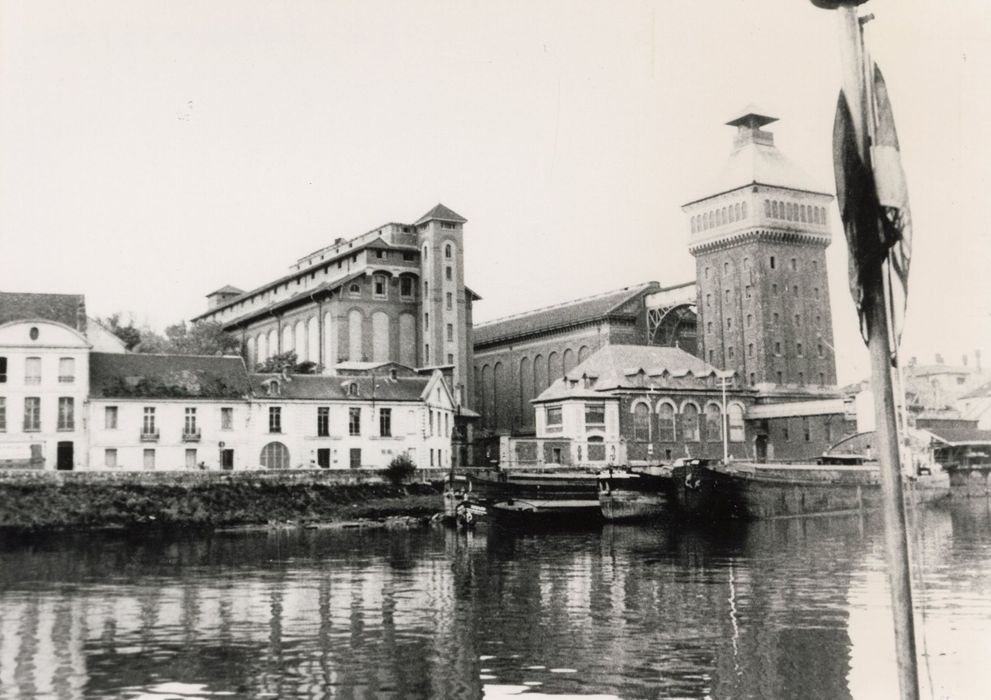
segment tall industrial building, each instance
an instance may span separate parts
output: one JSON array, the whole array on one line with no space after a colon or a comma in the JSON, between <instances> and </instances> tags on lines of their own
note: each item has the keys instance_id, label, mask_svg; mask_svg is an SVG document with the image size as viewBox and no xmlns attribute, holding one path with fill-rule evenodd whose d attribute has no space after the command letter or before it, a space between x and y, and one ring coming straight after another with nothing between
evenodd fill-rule
<instances>
[{"instance_id":1,"label":"tall industrial building","mask_svg":"<svg viewBox=\"0 0 991 700\"><path fill-rule=\"evenodd\" d=\"M450 368L452 390L458 404L468 407L472 396L472 303L479 298L464 285L464 251L463 226L467 220L440 203L411 224L389 223L349 240L342 239L296 260L287 274L247 292L228 285L208 295L209 309L192 320L214 321L241 337L249 367L282 353L295 351L299 362L314 362L323 373L332 373L340 363L397 362L414 368L431 367Z\"/></svg>"},{"instance_id":2,"label":"tall industrial building","mask_svg":"<svg viewBox=\"0 0 991 700\"><path fill-rule=\"evenodd\" d=\"M698 345L702 358L714 366L736 371L746 385L770 390L833 386L837 383L825 251L831 241L828 210L832 198L775 146L773 134L761 128L777 120L750 108L726 124L737 127L733 150L721 172L700 198L684 205L690 228L689 249L696 259Z\"/></svg>"}]
</instances>

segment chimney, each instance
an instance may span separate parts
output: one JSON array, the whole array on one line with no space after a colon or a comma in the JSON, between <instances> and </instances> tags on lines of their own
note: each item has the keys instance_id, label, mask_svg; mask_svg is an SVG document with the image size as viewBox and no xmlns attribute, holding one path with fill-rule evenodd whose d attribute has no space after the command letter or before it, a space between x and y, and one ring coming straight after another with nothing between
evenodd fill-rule
<instances>
[{"instance_id":1,"label":"chimney","mask_svg":"<svg viewBox=\"0 0 991 700\"><path fill-rule=\"evenodd\" d=\"M936 352L935 357L935 364L941 365L944 364L944 360L941 354Z\"/></svg>"},{"instance_id":2,"label":"chimney","mask_svg":"<svg viewBox=\"0 0 991 700\"><path fill-rule=\"evenodd\" d=\"M912 367L916 366L917 362L917 358L916 356L912 356L909 363L909 367Z\"/></svg>"},{"instance_id":3,"label":"chimney","mask_svg":"<svg viewBox=\"0 0 991 700\"><path fill-rule=\"evenodd\" d=\"M962 357L962 363L964 367L968 367L968 357L965 353Z\"/></svg>"},{"instance_id":4,"label":"chimney","mask_svg":"<svg viewBox=\"0 0 991 700\"><path fill-rule=\"evenodd\" d=\"M980 372L982 368L981 365L981 353L980 349L975 349L974 353L975 361L975 365L976 371Z\"/></svg>"},{"instance_id":5,"label":"chimney","mask_svg":"<svg viewBox=\"0 0 991 700\"><path fill-rule=\"evenodd\" d=\"M85 334L87 330L87 320L84 297L81 296L77 304L76 313L76 329L80 332Z\"/></svg>"}]
</instances>

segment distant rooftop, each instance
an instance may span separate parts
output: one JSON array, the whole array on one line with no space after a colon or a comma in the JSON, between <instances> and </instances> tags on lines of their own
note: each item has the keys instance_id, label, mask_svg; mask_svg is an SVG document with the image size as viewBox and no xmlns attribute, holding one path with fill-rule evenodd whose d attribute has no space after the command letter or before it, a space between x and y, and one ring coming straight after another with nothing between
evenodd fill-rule
<instances>
[{"instance_id":1,"label":"distant rooftop","mask_svg":"<svg viewBox=\"0 0 991 700\"><path fill-rule=\"evenodd\" d=\"M662 290L658 283L652 281L529 311L474 325L473 341L476 346L505 339L573 326L620 312L623 306L632 299L646 292Z\"/></svg>"},{"instance_id":2,"label":"distant rooftop","mask_svg":"<svg viewBox=\"0 0 991 700\"><path fill-rule=\"evenodd\" d=\"M439 203L416 221L413 225L418 225L427 221L436 220L458 223L466 223L466 219L444 205Z\"/></svg>"}]
</instances>

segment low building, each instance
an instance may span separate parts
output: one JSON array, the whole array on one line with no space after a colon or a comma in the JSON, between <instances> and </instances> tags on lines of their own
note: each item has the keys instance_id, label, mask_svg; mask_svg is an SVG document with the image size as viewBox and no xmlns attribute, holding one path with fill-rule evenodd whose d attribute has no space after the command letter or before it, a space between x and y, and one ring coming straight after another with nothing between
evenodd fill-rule
<instances>
[{"instance_id":1,"label":"low building","mask_svg":"<svg viewBox=\"0 0 991 700\"><path fill-rule=\"evenodd\" d=\"M157 470L193 469L229 469L254 467L254 456L246 452L251 386L242 358L236 357L92 353L90 357L90 394L88 408L89 444L89 467L94 469Z\"/></svg>"},{"instance_id":2,"label":"low building","mask_svg":"<svg viewBox=\"0 0 991 700\"><path fill-rule=\"evenodd\" d=\"M625 464L637 466L670 462L680 457L722 458L724 451L724 430L726 434L725 448L730 456L740 459L754 457L745 424L745 413L753 401L753 390L742 388L733 374L721 372L688 352L676 348L629 345L606 345L559 379L534 400L537 438L550 445L544 449L543 462L559 461L582 466Z\"/></svg>"},{"instance_id":3,"label":"low building","mask_svg":"<svg viewBox=\"0 0 991 700\"><path fill-rule=\"evenodd\" d=\"M317 467L334 469L385 468L396 456L407 455L419 467L450 467L456 403L441 372L437 369L425 375L397 363L360 363L373 366L357 368L345 364L336 376L254 374L251 378L255 397L251 403L250 437L255 463L262 468Z\"/></svg>"}]
</instances>

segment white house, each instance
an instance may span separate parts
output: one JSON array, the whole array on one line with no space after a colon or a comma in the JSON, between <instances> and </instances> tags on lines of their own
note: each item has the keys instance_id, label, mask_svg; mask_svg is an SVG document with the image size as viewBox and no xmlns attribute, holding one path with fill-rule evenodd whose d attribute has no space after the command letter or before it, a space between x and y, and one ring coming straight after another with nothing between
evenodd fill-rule
<instances>
[{"instance_id":1,"label":"white house","mask_svg":"<svg viewBox=\"0 0 991 700\"><path fill-rule=\"evenodd\" d=\"M83 411L88 392L88 361L90 345L82 332L61 322L37 318L0 323L0 466L70 470L86 465L86 433L83 418Z\"/></svg>"},{"instance_id":2,"label":"white house","mask_svg":"<svg viewBox=\"0 0 991 700\"><path fill-rule=\"evenodd\" d=\"M90 360L90 400L88 406L89 446L89 468L161 470L182 469L241 469L255 464L247 451L250 385L244 364L240 357L92 353Z\"/></svg>"},{"instance_id":3,"label":"white house","mask_svg":"<svg viewBox=\"0 0 991 700\"><path fill-rule=\"evenodd\" d=\"M260 468L315 467L335 469L384 468L398 455L406 454L420 467L450 467L455 405L450 390L440 371L424 375L397 363L380 363L368 368L339 368L336 376L260 374L252 375L254 394L250 416L251 453Z\"/></svg>"}]
</instances>

